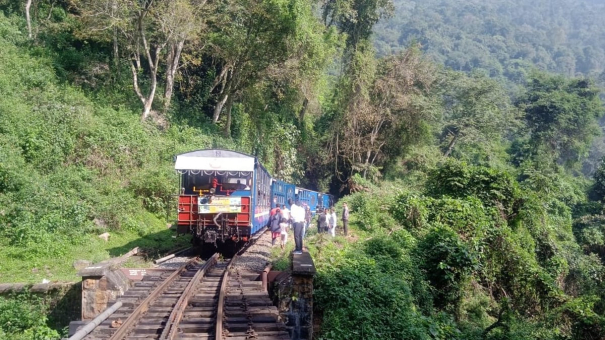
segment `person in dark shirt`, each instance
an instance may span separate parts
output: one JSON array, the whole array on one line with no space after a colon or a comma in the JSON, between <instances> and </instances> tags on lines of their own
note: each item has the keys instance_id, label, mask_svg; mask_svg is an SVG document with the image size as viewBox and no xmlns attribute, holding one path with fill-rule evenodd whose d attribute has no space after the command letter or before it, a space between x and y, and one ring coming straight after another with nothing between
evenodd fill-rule
<instances>
[{"instance_id":1,"label":"person in dark shirt","mask_svg":"<svg viewBox=\"0 0 605 340\"><path fill-rule=\"evenodd\" d=\"M321 233L326 231L327 229L327 217L325 209L321 208L320 207L321 210L319 211L318 218L318 233Z\"/></svg>"},{"instance_id":2,"label":"person in dark shirt","mask_svg":"<svg viewBox=\"0 0 605 340\"><path fill-rule=\"evenodd\" d=\"M276 241L276 239L280 238L281 233L280 232L281 228L280 227L280 223L282 218L281 211L278 207L275 215L273 215L270 219L270 227L272 234L272 246L274 246Z\"/></svg>"},{"instance_id":3,"label":"person in dark shirt","mask_svg":"<svg viewBox=\"0 0 605 340\"><path fill-rule=\"evenodd\" d=\"M270 217L274 216L279 210L280 212L280 208L279 205L276 205L276 207L270 210Z\"/></svg>"},{"instance_id":4,"label":"person in dark shirt","mask_svg":"<svg viewBox=\"0 0 605 340\"><path fill-rule=\"evenodd\" d=\"M347 205L347 203L343 203L343 210L342 215L343 227L344 235L347 236L348 234L348 229L349 213L349 209Z\"/></svg>"}]
</instances>

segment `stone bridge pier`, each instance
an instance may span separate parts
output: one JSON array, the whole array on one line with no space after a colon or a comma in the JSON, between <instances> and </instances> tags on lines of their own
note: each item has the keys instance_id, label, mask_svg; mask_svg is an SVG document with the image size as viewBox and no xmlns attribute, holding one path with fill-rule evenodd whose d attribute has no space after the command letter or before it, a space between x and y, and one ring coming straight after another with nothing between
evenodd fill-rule
<instances>
[{"instance_id":1,"label":"stone bridge pier","mask_svg":"<svg viewBox=\"0 0 605 340\"><path fill-rule=\"evenodd\" d=\"M316 270L312 259L309 253L305 252L304 253L291 255L291 270L289 274L285 272L279 275L275 278L274 297L277 303L281 318L286 324L292 340L311 340L313 337L313 281Z\"/></svg>"}]
</instances>

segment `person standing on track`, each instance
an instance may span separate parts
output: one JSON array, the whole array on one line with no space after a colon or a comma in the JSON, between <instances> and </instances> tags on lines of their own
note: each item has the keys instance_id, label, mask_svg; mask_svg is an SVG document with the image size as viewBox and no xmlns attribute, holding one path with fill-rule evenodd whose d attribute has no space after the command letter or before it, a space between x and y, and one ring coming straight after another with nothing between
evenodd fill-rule
<instances>
[{"instance_id":1,"label":"person standing on track","mask_svg":"<svg viewBox=\"0 0 605 340\"><path fill-rule=\"evenodd\" d=\"M281 240L280 246L282 250L284 249L287 242L289 225L287 220L286 219L282 217L280 221L280 226Z\"/></svg>"},{"instance_id":2,"label":"person standing on track","mask_svg":"<svg viewBox=\"0 0 605 340\"><path fill-rule=\"evenodd\" d=\"M279 208L278 208L273 216L270 217L270 227L272 234L272 246L274 246L277 238L280 237L281 233L281 228L280 224L282 217L281 213Z\"/></svg>"},{"instance_id":3,"label":"person standing on track","mask_svg":"<svg viewBox=\"0 0 605 340\"><path fill-rule=\"evenodd\" d=\"M276 206L276 207L270 210L270 217L274 216L279 210L280 212L280 207L277 203Z\"/></svg>"},{"instance_id":4,"label":"person standing on track","mask_svg":"<svg viewBox=\"0 0 605 340\"><path fill-rule=\"evenodd\" d=\"M294 254L302 254L303 244L303 237L305 218L305 211L298 199L293 205L291 200L288 201L291 205L290 215L293 222L295 246Z\"/></svg>"},{"instance_id":5,"label":"person standing on track","mask_svg":"<svg viewBox=\"0 0 605 340\"><path fill-rule=\"evenodd\" d=\"M349 211L347 203L343 203L343 210L342 215L343 227L344 235L347 236L348 234L348 227L349 215Z\"/></svg>"},{"instance_id":6,"label":"person standing on track","mask_svg":"<svg viewBox=\"0 0 605 340\"><path fill-rule=\"evenodd\" d=\"M290 211L284 203L281 207L281 213L282 217L286 219L288 222L289 227L291 227L291 213Z\"/></svg>"}]
</instances>

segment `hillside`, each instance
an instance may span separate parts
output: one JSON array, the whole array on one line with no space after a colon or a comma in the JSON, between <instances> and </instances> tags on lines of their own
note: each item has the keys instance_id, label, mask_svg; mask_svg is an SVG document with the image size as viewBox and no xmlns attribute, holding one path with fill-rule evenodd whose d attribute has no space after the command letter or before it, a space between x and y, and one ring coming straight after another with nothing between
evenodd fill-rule
<instances>
[{"instance_id":1,"label":"hillside","mask_svg":"<svg viewBox=\"0 0 605 340\"><path fill-rule=\"evenodd\" d=\"M153 123L141 124L138 114L120 105L111 105L111 97L93 98L77 87L61 82L54 69L52 55L46 50L28 46L26 37L11 20L0 14L0 256L3 260L0 282L40 282L44 279L68 281L78 280L71 263L78 259L96 261L126 252L129 241L148 238L139 245L158 251L167 250L174 246L166 225L172 219L171 195L177 191L178 179L171 167L174 154L211 145L214 139L194 129L182 129L177 126L162 130ZM95 236L108 231L113 235L110 243L105 244Z\"/></svg>"},{"instance_id":2,"label":"hillside","mask_svg":"<svg viewBox=\"0 0 605 340\"><path fill-rule=\"evenodd\" d=\"M590 177L581 172L592 143L601 136L598 122L605 114L597 83L575 74L601 75L603 24L597 21L602 5L597 2L469 2L455 1L397 2L398 14L375 29L381 41L372 41L374 26L391 5L387 0L332 0L321 3L305 0L228 0L216 2L190 0L34 1L28 13L20 0L0 0L0 282L76 279L73 260L99 261L141 246L151 255L164 252L187 239L175 239L167 226L174 221L178 179L172 167L175 154L210 147L236 150L256 156L274 177L333 194L351 206L351 237L310 236L308 245L317 265L315 312L321 319L317 339L540 340L601 339L605 337L605 160L591 162ZM46 320L44 300L31 303L27 295L0 299L0 339L57 339L65 326ZM106 231L112 235L107 243L97 236ZM400 49L414 40L422 44ZM277 263L288 263L288 252Z\"/></svg>"},{"instance_id":3,"label":"hillside","mask_svg":"<svg viewBox=\"0 0 605 340\"><path fill-rule=\"evenodd\" d=\"M517 83L523 80L532 67L569 76L582 75L600 77L605 69L605 23L602 19L605 3L597 0L558 0L546 1L500 0L471 1L455 0L396 1L394 16L380 22L375 29L375 44L380 55L387 55L404 48L414 41L422 44L422 49L437 62L459 71L483 70L492 77L504 78Z\"/></svg>"}]
</instances>

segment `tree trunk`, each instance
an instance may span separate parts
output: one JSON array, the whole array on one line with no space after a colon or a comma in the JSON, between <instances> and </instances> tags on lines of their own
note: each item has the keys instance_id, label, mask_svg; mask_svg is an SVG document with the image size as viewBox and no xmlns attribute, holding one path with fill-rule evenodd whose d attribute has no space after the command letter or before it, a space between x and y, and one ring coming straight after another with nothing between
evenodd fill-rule
<instances>
[{"instance_id":1,"label":"tree trunk","mask_svg":"<svg viewBox=\"0 0 605 340\"><path fill-rule=\"evenodd\" d=\"M118 35L118 31L117 27L113 27L113 57L115 72L119 72L119 54Z\"/></svg>"},{"instance_id":2,"label":"tree trunk","mask_svg":"<svg viewBox=\"0 0 605 340\"><path fill-rule=\"evenodd\" d=\"M149 95L145 98L143 96L142 100L144 105L144 107L142 114L141 119L143 122L146 118L147 119L150 114L155 95L155 92L157 88L157 73L155 72L151 72L151 86Z\"/></svg>"},{"instance_id":3,"label":"tree trunk","mask_svg":"<svg viewBox=\"0 0 605 340\"><path fill-rule=\"evenodd\" d=\"M227 121L225 125L224 131L224 135L227 139L231 137L231 128L230 130L231 122L231 114L233 103L233 98L231 95L228 100L226 105L227 117Z\"/></svg>"},{"instance_id":4,"label":"tree trunk","mask_svg":"<svg viewBox=\"0 0 605 340\"><path fill-rule=\"evenodd\" d=\"M113 56L114 66L116 74L119 74L119 55L118 34L118 27L114 25L113 30ZM116 16L117 8L117 3L116 1L112 1L111 9L111 13L110 11L112 18L115 14Z\"/></svg>"},{"instance_id":5,"label":"tree trunk","mask_svg":"<svg viewBox=\"0 0 605 340\"><path fill-rule=\"evenodd\" d=\"M303 102L302 107L299 113L299 120L302 127L303 120L304 122L304 117L306 113L309 101L307 97L306 96Z\"/></svg>"},{"instance_id":6,"label":"tree trunk","mask_svg":"<svg viewBox=\"0 0 605 340\"><path fill-rule=\"evenodd\" d=\"M133 76L133 86L136 93L139 98L144 106L141 117L142 121L146 119L150 114L157 86L157 71L152 71L150 75L151 81L151 86L150 91L148 96L143 95L138 83L138 75L136 67L135 68L136 60L131 63L131 68Z\"/></svg>"},{"instance_id":7,"label":"tree trunk","mask_svg":"<svg viewBox=\"0 0 605 340\"><path fill-rule=\"evenodd\" d=\"M177 43L172 45L170 49L170 53L167 59L166 78L166 87L164 95L164 112L165 114L168 110L171 102L171 98L173 93L174 81L179 64L180 58L181 53L184 45L184 41L180 41Z\"/></svg>"},{"instance_id":8,"label":"tree trunk","mask_svg":"<svg viewBox=\"0 0 605 340\"><path fill-rule=\"evenodd\" d=\"M283 162L281 149L278 145L274 145L274 155L275 163L274 172L273 172L277 178L282 178L282 166Z\"/></svg>"},{"instance_id":9,"label":"tree trunk","mask_svg":"<svg viewBox=\"0 0 605 340\"><path fill-rule=\"evenodd\" d=\"M222 99L216 104L213 115L213 123L217 123L219 119L220 115L221 112L223 107L227 101L229 97L229 95L228 91L225 91L224 90Z\"/></svg>"},{"instance_id":10,"label":"tree trunk","mask_svg":"<svg viewBox=\"0 0 605 340\"><path fill-rule=\"evenodd\" d=\"M453 149L458 138L458 134L455 134L451 141L450 142L448 146L448 148L443 156L447 158L453 150Z\"/></svg>"},{"instance_id":11,"label":"tree trunk","mask_svg":"<svg viewBox=\"0 0 605 340\"><path fill-rule=\"evenodd\" d=\"M142 121L146 120L147 118L150 114L152 106L153 101L153 97L150 97L146 99L144 103L144 107L141 118Z\"/></svg>"},{"instance_id":12,"label":"tree trunk","mask_svg":"<svg viewBox=\"0 0 605 340\"><path fill-rule=\"evenodd\" d=\"M31 40L32 36L32 27L31 23L30 10L32 2L32 0L28 0L26 1L25 10L26 19L28 31L28 36Z\"/></svg>"},{"instance_id":13,"label":"tree trunk","mask_svg":"<svg viewBox=\"0 0 605 340\"><path fill-rule=\"evenodd\" d=\"M371 155L371 150L367 150L366 153L366 157L364 165L363 176L364 179L367 179L367 172L369 168L370 162L369 164Z\"/></svg>"},{"instance_id":14,"label":"tree trunk","mask_svg":"<svg viewBox=\"0 0 605 340\"><path fill-rule=\"evenodd\" d=\"M150 113L154 99L157 86L157 74L161 51L165 46L165 44L156 46L153 55L151 50L151 46L147 41L142 21L147 13L146 11L140 13L138 20L138 31L148 63L151 83L149 93L147 97L144 96L138 87L138 84L134 68L133 70L133 74L135 82L135 90L140 99L142 100L144 107L141 118L142 121L148 117ZM138 53L135 60L140 61ZM137 46L137 52L138 50L138 44Z\"/></svg>"}]
</instances>

